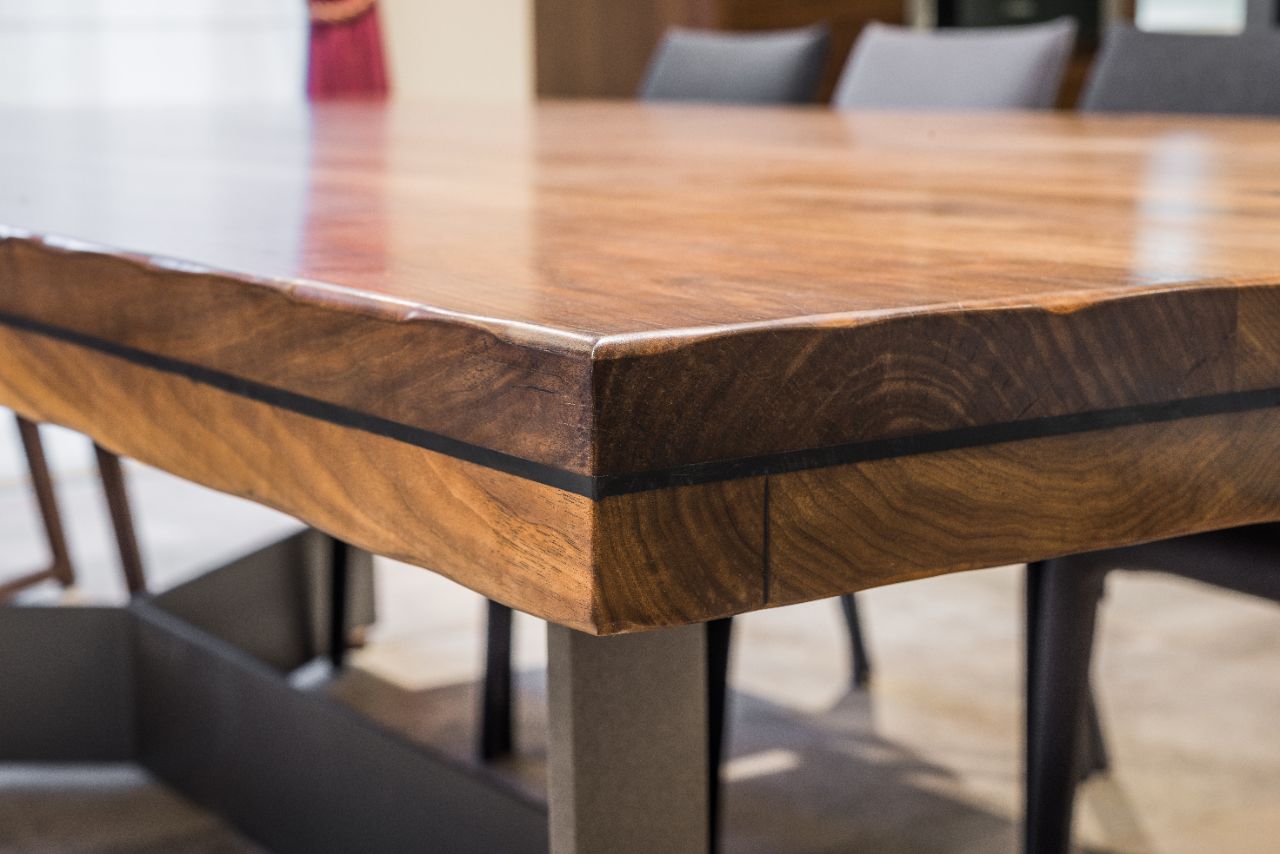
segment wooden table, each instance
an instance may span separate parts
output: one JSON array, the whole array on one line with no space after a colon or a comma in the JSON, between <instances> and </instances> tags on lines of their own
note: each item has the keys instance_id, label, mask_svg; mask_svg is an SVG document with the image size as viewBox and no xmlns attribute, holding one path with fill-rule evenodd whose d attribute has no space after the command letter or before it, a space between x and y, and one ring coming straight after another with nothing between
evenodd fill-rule
<instances>
[{"instance_id":1,"label":"wooden table","mask_svg":"<svg viewBox=\"0 0 1280 854\"><path fill-rule=\"evenodd\" d=\"M705 835L701 621L893 582L1280 518L1280 478L1271 469L1280 440L1280 123L1246 120L1025 116L838 115L823 111L582 103L509 110L347 104L294 113L3 113L0 170L0 404L90 434L104 446L179 475L283 510L360 547L430 568L496 600L550 621L552 846L554 851L694 850Z\"/></svg>"}]
</instances>

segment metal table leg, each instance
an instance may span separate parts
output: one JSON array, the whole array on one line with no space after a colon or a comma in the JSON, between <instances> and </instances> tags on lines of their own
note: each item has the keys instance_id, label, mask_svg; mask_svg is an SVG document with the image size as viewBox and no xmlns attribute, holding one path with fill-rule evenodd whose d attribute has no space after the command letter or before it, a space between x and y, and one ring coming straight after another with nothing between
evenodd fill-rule
<instances>
[{"instance_id":1,"label":"metal table leg","mask_svg":"<svg viewBox=\"0 0 1280 854\"><path fill-rule=\"evenodd\" d=\"M552 854L649 854L656 851L703 852L708 846L706 629L698 625L600 639L552 624L548 629L550 729L549 749L550 839Z\"/></svg>"}]
</instances>

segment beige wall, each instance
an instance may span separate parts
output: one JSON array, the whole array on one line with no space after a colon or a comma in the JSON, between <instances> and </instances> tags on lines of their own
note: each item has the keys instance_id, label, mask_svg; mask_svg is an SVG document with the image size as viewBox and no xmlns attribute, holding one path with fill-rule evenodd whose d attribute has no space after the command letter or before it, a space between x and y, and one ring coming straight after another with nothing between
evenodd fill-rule
<instances>
[{"instance_id":1,"label":"beige wall","mask_svg":"<svg viewBox=\"0 0 1280 854\"><path fill-rule=\"evenodd\" d=\"M393 92L399 98L416 99L491 101L523 101L533 96L532 0L380 0L380 13L390 64Z\"/></svg>"}]
</instances>

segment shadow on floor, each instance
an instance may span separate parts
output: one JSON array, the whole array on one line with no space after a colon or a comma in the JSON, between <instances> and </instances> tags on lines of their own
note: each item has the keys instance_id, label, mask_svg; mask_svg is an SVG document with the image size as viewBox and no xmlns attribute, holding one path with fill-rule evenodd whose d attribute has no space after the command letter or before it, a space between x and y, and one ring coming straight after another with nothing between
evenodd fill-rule
<instances>
[{"instance_id":1,"label":"shadow on floor","mask_svg":"<svg viewBox=\"0 0 1280 854\"><path fill-rule=\"evenodd\" d=\"M1011 819L965 796L962 783L950 770L875 734L874 692L851 692L825 712L807 714L735 691L730 734L725 834L725 852L792 852L808 854L861 851L891 854L952 854L1016 850L1017 828ZM461 683L418 690L405 689L355 666L326 688L331 695L405 737L430 747L473 767L479 697L477 683ZM545 801L546 713L545 672L521 672L518 687L517 756L489 769L532 798Z\"/></svg>"},{"instance_id":2,"label":"shadow on floor","mask_svg":"<svg viewBox=\"0 0 1280 854\"><path fill-rule=\"evenodd\" d=\"M136 766L126 763L68 764L0 763L0 852L55 854L141 854L148 851L169 854L266 854L264 850L238 834L213 815L177 795Z\"/></svg>"}]
</instances>

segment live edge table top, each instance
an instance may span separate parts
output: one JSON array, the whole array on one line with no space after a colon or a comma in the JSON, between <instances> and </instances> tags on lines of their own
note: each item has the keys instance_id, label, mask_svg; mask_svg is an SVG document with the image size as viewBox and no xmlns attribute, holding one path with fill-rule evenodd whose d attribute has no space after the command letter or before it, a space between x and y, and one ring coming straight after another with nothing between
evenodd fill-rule
<instances>
[{"instance_id":1,"label":"live edge table top","mask_svg":"<svg viewBox=\"0 0 1280 854\"><path fill-rule=\"evenodd\" d=\"M490 597L570 627L601 634L696 621L929 575L1280 518L1280 123L1250 120L1044 115L835 114L824 110L552 103L514 109L341 104L291 112L0 112L0 405L88 433L105 446L201 483L277 507L358 546L437 570Z\"/></svg>"}]
</instances>

